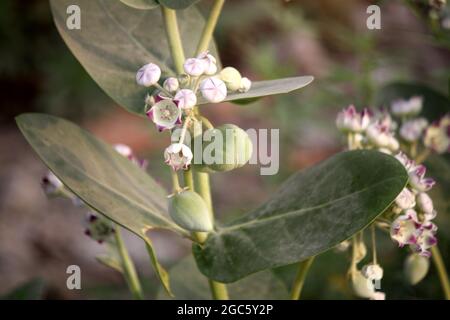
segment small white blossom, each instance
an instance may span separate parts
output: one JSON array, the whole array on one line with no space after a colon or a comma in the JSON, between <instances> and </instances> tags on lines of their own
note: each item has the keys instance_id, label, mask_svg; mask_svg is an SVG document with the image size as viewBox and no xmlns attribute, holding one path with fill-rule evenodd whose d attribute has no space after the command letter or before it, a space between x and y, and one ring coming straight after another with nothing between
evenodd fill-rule
<instances>
[{"instance_id":1,"label":"small white blossom","mask_svg":"<svg viewBox=\"0 0 450 320\"><path fill-rule=\"evenodd\" d=\"M336 120L336 125L339 130L346 132L352 132L357 133L362 132L369 126L371 118L370 113L366 108L361 112L357 112L353 104L348 107L344 109L338 113Z\"/></svg>"},{"instance_id":2,"label":"small white blossom","mask_svg":"<svg viewBox=\"0 0 450 320\"><path fill-rule=\"evenodd\" d=\"M404 188L400 194L399 194L395 200L395 204L402 210L405 210L414 208L416 204L415 197L415 196L408 188Z\"/></svg>"},{"instance_id":3,"label":"small white blossom","mask_svg":"<svg viewBox=\"0 0 450 320\"><path fill-rule=\"evenodd\" d=\"M202 94L203 97L210 102L215 103L222 102L220 101L226 100L225 99L227 95L227 89L225 83L221 80L216 77L211 77L202 81L200 85L200 90Z\"/></svg>"},{"instance_id":4,"label":"small white blossom","mask_svg":"<svg viewBox=\"0 0 450 320\"><path fill-rule=\"evenodd\" d=\"M410 244L410 248L415 252L422 256L427 257L431 256L430 248L437 244L437 240L436 236L437 227L434 223L430 222L424 222L420 227L420 232L415 242Z\"/></svg>"},{"instance_id":5,"label":"small white blossom","mask_svg":"<svg viewBox=\"0 0 450 320\"><path fill-rule=\"evenodd\" d=\"M156 64L150 63L145 65L139 69L136 75L136 80L138 84L142 86L149 87L156 84L159 80L161 76L161 70Z\"/></svg>"},{"instance_id":6,"label":"small white blossom","mask_svg":"<svg viewBox=\"0 0 450 320\"><path fill-rule=\"evenodd\" d=\"M388 126L384 125L379 121L371 124L367 127L366 133L368 140L378 148L386 148L392 151L398 150L399 144Z\"/></svg>"},{"instance_id":7,"label":"small white blossom","mask_svg":"<svg viewBox=\"0 0 450 320\"><path fill-rule=\"evenodd\" d=\"M164 153L165 163L169 165L173 170L177 171L181 169L187 169L191 163L193 156L191 149L185 145L181 143L175 143L167 147Z\"/></svg>"},{"instance_id":8,"label":"small white blossom","mask_svg":"<svg viewBox=\"0 0 450 320\"><path fill-rule=\"evenodd\" d=\"M147 116L156 124L159 131L169 130L175 127L176 125L181 124L181 110L178 105L178 102L174 100L174 101L167 99L162 99L154 104L152 108L147 112Z\"/></svg>"},{"instance_id":9,"label":"small white blossom","mask_svg":"<svg viewBox=\"0 0 450 320\"><path fill-rule=\"evenodd\" d=\"M414 189L420 192L424 192L430 190L433 186L435 184L435 180L431 178L425 178L426 171L426 167L423 165L420 165L413 167L409 173L409 179L410 177L409 183Z\"/></svg>"},{"instance_id":10,"label":"small white blossom","mask_svg":"<svg viewBox=\"0 0 450 320\"><path fill-rule=\"evenodd\" d=\"M49 171L42 179L42 180L41 184L44 191L47 195L54 195L56 194L64 188L62 181L51 172Z\"/></svg>"},{"instance_id":11,"label":"small white blossom","mask_svg":"<svg viewBox=\"0 0 450 320\"><path fill-rule=\"evenodd\" d=\"M207 75L212 75L216 74L218 69L217 66L217 62L216 58L207 51L202 53L196 58L203 60L205 64L205 72L203 72Z\"/></svg>"},{"instance_id":12,"label":"small white blossom","mask_svg":"<svg viewBox=\"0 0 450 320\"><path fill-rule=\"evenodd\" d=\"M406 245L415 244L420 233L420 224L417 217L417 214L414 210L410 209L405 212L405 214L400 216L391 224L391 228L390 233L392 239L398 242L400 248Z\"/></svg>"},{"instance_id":13,"label":"small white blossom","mask_svg":"<svg viewBox=\"0 0 450 320\"><path fill-rule=\"evenodd\" d=\"M418 114L421 112L423 103L423 98L419 96L414 96L407 100L397 100L392 103L391 108L391 112L396 116L400 117L413 116Z\"/></svg>"},{"instance_id":14,"label":"small white blossom","mask_svg":"<svg viewBox=\"0 0 450 320\"><path fill-rule=\"evenodd\" d=\"M87 214L85 221L86 230L85 228L85 234L101 244L106 241L108 241L115 232L116 232L113 225L110 220L99 215L92 211Z\"/></svg>"},{"instance_id":15,"label":"small white blossom","mask_svg":"<svg viewBox=\"0 0 450 320\"><path fill-rule=\"evenodd\" d=\"M178 106L182 109L192 109L197 103L197 98L195 94L192 90L188 89L183 89L179 91L178 91L174 98L174 100L178 101Z\"/></svg>"},{"instance_id":16,"label":"small white blossom","mask_svg":"<svg viewBox=\"0 0 450 320\"><path fill-rule=\"evenodd\" d=\"M227 88L231 91L238 91L241 86L241 81L242 77L239 71L233 67L227 67L223 69L222 69L219 75L220 79L224 82Z\"/></svg>"},{"instance_id":17,"label":"small white blossom","mask_svg":"<svg viewBox=\"0 0 450 320\"><path fill-rule=\"evenodd\" d=\"M179 88L179 82L177 78L173 77L170 77L166 79L163 84L164 89L172 93L176 92Z\"/></svg>"},{"instance_id":18,"label":"small white blossom","mask_svg":"<svg viewBox=\"0 0 450 320\"><path fill-rule=\"evenodd\" d=\"M417 195L416 200L417 198L417 204L419 208L428 218L433 217L434 219L435 213L434 206L432 200L427 193L422 192ZM428 219L426 220L430 220L432 219Z\"/></svg>"},{"instance_id":19,"label":"small white blossom","mask_svg":"<svg viewBox=\"0 0 450 320\"><path fill-rule=\"evenodd\" d=\"M244 93L249 91L251 87L252 83L251 80L246 77L243 77L241 80L240 89L239 87L239 92L243 92Z\"/></svg>"},{"instance_id":20,"label":"small white blossom","mask_svg":"<svg viewBox=\"0 0 450 320\"><path fill-rule=\"evenodd\" d=\"M185 61L184 66L184 70L188 75L192 76L197 77L205 73L206 69L206 64L204 60L202 59L194 58L190 58Z\"/></svg>"},{"instance_id":21,"label":"small white blossom","mask_svg":"<svg viewBox=\"0 0 450 320\"><path fill-rule=\"evenodd\" d=\"M428 124L427 120L423 118L417 118L419 119L415 119L404 122L401 127L399 133L401 137L401 138L408 142L413 142L418 141Z\"/></svg>"}]
</instances>

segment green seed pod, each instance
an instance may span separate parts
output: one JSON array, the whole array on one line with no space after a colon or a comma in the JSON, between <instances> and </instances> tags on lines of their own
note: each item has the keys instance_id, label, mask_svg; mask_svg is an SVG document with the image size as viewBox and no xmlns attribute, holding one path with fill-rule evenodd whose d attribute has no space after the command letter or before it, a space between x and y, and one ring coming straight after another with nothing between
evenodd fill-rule
<instances>
[{"instance_id":1,"label":"green seed pod","mask_svg":"<svg viewBox=\"0 0 450 320\"><path fill-rule=\"evenodd\" d=\"M407 257L404 266L404 270L406 279L409 284L414 285L418 284L428 273L430 263L428 258L421 256L418 254L412 254Z\"/></svg>"},{"instance_id":2,"label":"green seed pod","mask_svg":"<svg viewBox=\"0 0 450 320\"><path fill-rule=\"evenodd\" d=\"M246 132L237 126L230 124L226 124L214 129L207 130L204 134L203 139L203 163L199 164L194 158L194 163L197 163L195 169L200 171L209 173L216 172L223 172L232 170L243 166L248 162L251 157L253 148L252 141Z\"/></svg>"},{"instance_id":3,"label":"green seed pod","mask_svg":"<svg viewBox=\"0 0 450 320\"><path fill-rule=\"evenodd\" d=\"M240 89L241 87L241 83L242 77L239 71L236 69L232 67L227 67L222 70L221 71L219 75L221 80L225 83L226 87L231 91L236 91Z\"/></svg>"},{"instance_id":4,"label":"green seed pod","mask_svg":"<svg viewBox=\"0 0 450 320\"><path fill-rule=\"evenodd\" d=\"M188 190L186 190L179 193L177 193L169 199L169 213L175 223L186 230L198 232L208 232L213 230L213 225L210 216L208 207L202 197L195 192Z\"/></svg>"}]
</instances>

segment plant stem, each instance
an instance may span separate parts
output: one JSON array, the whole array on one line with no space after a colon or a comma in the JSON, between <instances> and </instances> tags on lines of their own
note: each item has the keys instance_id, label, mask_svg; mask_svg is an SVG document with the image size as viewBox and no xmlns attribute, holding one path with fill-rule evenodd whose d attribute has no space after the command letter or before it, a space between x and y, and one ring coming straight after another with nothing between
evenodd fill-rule
<instances>
[{"instance_id":1,"label":"plant stem","mask_svg":"<svg viewBox=\"0 0 450 320\"><path fill-rule=\"evenodd\" d=\"M201 38L197 47L196 55L198 55L208 49L210 43L219 17L224 4L225 0L215 0L208 19L203 29Z\"/></svg>"},{"instance_id":2,"label":"plant stem","mask_svg":"<svg viewBox=\"0 0 450 320\"><path fill-rule=\"evenodd\" d=\"M183 48L179 31L176 15L176 11L168 8L161 5L161 8L168 40L171 53L176 71L179 75L183 73L183 65L185 60Z\"/></svg>"},{"instance_id":3,"label":"plant stem","mask_svg":"<svg viewBox=\"0 0 450 320\"><path fill-rule=\"evenodd\" d=\"M210 184L209 173L195 172L196 179L198 183L198 192L202 197L205 201L208 207L211 218L214 222L214 217L210 187Z\"/></svg>"},{"instance_id":4,"label":"plant stem","mask_svg":"<svg viewBox=\"0 0 450 320\"><path fill-rule=\"evenodd\" d=\"M450 285L448 276L442 256L438 247L436 245L431 248L431 249L433 261L438 273L441 285L444 292L445 298L446 300L450 300Z\"/></svg>"},{"instance_id":5,"label":"plant stem","mask_svg":"<svg viewBox=\"0 0 450 320\"><path fill-rule=\"evenodd\" d=\"M212 294L214 300L229 300L229 298L227 288L225 284L213 281L214 280L209 280L209 283Z\"/></svg>"},{"instance_id":6,"label":"plant stem","mask_svg":"<svg viewBox=\"0 0 450 320\"><path fill-rule=\"evenodd\" d=\"M127 249L122 238L120 231L120 227L115 228L115 238L117 246L121 259L124 275L130 290L135 298L136 299L141 300L144 298L143 293L137 273L134 265L130 257Z\"/></svg>"},{"instance_id":7,"label":"plant stem","mask_svg":"<svg viewBox=\"0 0 450 320\"><path fill-rule=\"evenodd\" d=\"M179 182L179 180L177 172L173 170L171 170L171 174L172 182L173 192L175 193L180 192L181 188Z\"/></svg>"},{"instance_id":8,"label":"plant stem","mask_svg":"<svg viewBox=\"0 0 450 320\"><path fill-rule=\"evenodd\" d=\"M302 290L306 277L307 274L314 260L314 256L309 258L299 263L299 268L295 279L293 285L291 293L291 300L300 300L300 298Z\"/></svg>"}]
</instances>

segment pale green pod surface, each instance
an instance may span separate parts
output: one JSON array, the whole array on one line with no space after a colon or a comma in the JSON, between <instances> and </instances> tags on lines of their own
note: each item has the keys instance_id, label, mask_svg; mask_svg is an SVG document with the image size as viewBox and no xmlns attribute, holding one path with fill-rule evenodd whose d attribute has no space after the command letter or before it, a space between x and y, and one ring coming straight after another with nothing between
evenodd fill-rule
<instances>
[{"instance_id":1,"label":"pale green pod surface","mask_svg":"<svg viewBox=\"0 0 450 320\"><path fill-rule=\"evenodd\" d=\"M250 160L253 149L252 141L246 132L237 126L232 124L226 124L211 130L208 130L205 135L209 133L213 137L212 141L204 141L203 146L204 153L203 158L205 161L205 152L207 155L211 154L212 158L196 168L203 172L223 172L232 170L243 166ZM210 160L215 160L212 164Z\"/></svg>"},{"instance_id":2,"label":"pale green pod surface","mask_svg":"<svg viewBox=\"0 0 450 320\"><path fill-rule=\"evenodd\" d=\"M351 278L353 291L358 297L365 298L370 298L374 295L375 289L373 283L363 276L360 271L356 270L357 271L352 272Z\"/></svg>"},{"instance_id":3,"label":"pale green pod surface","mask_svg":"<svg viewBox=\"0 0 450 320\"><path fill-rule=\"evenodd\" d=\"M427 275L429 268L430 263L428 258L421 256L418 254L412 254L407 257L404 266L404 270L406 279L410 285L414 285L418 284Z\"/></svg>"},{"instance_id":4,"label":"pale green pod surface","mask_svg":"<svg viewBox=\"0 0 450 320\"><path fill-rule=\"evenodd\" d=\"M236 69L232 67L226 67L221 71L219 75L221 80L224 82L228 90L232 91L236 91L241 88L241 83L242 77L239 71Z\"/></svg>"},{"instance_id":5,"label":"pale green pod surface","mask_svg":"<svg viewBox=\"0 0 450 320\"><path fill-rule=\"evenodd\" d=\"M189 190L185 190L169 198L169 213L175 223L186 230L197 232L208 232L213 230L213 226L207 206L202 197L195 192Z\"/></svg>"}]
</instances>

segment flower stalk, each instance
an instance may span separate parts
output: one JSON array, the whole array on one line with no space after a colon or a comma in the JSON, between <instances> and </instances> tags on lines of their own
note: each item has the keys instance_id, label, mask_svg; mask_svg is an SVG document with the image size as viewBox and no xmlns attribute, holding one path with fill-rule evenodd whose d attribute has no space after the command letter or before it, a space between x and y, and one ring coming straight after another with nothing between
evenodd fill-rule
<instances>
[{"instance_id":1,"label":"flower stalk","mask_svg":"<svg viewBox=\"0 0 450 320\"><path fill-rule=\"evenodd\" d=\"M222 10L225 0L215 0L209 17L207 21L203 30L201 38L197 47L196 55L197 55L207 50L211 41L213 34L217 24L218 19Z\"/></svg>"},{"instance_id":2,"label":"flower stalk","mask_svg":"<svg viewBox=\"0 0 450 320\"><path fill-rule=\"evenodd\" d=\"M309 270L313 262L315 257L311 257L299 263L299 266L296 277L294 281L293 286L291 292L291 300L300 300L301 294L306 277Z\"/></svg>"}]
</instances>

